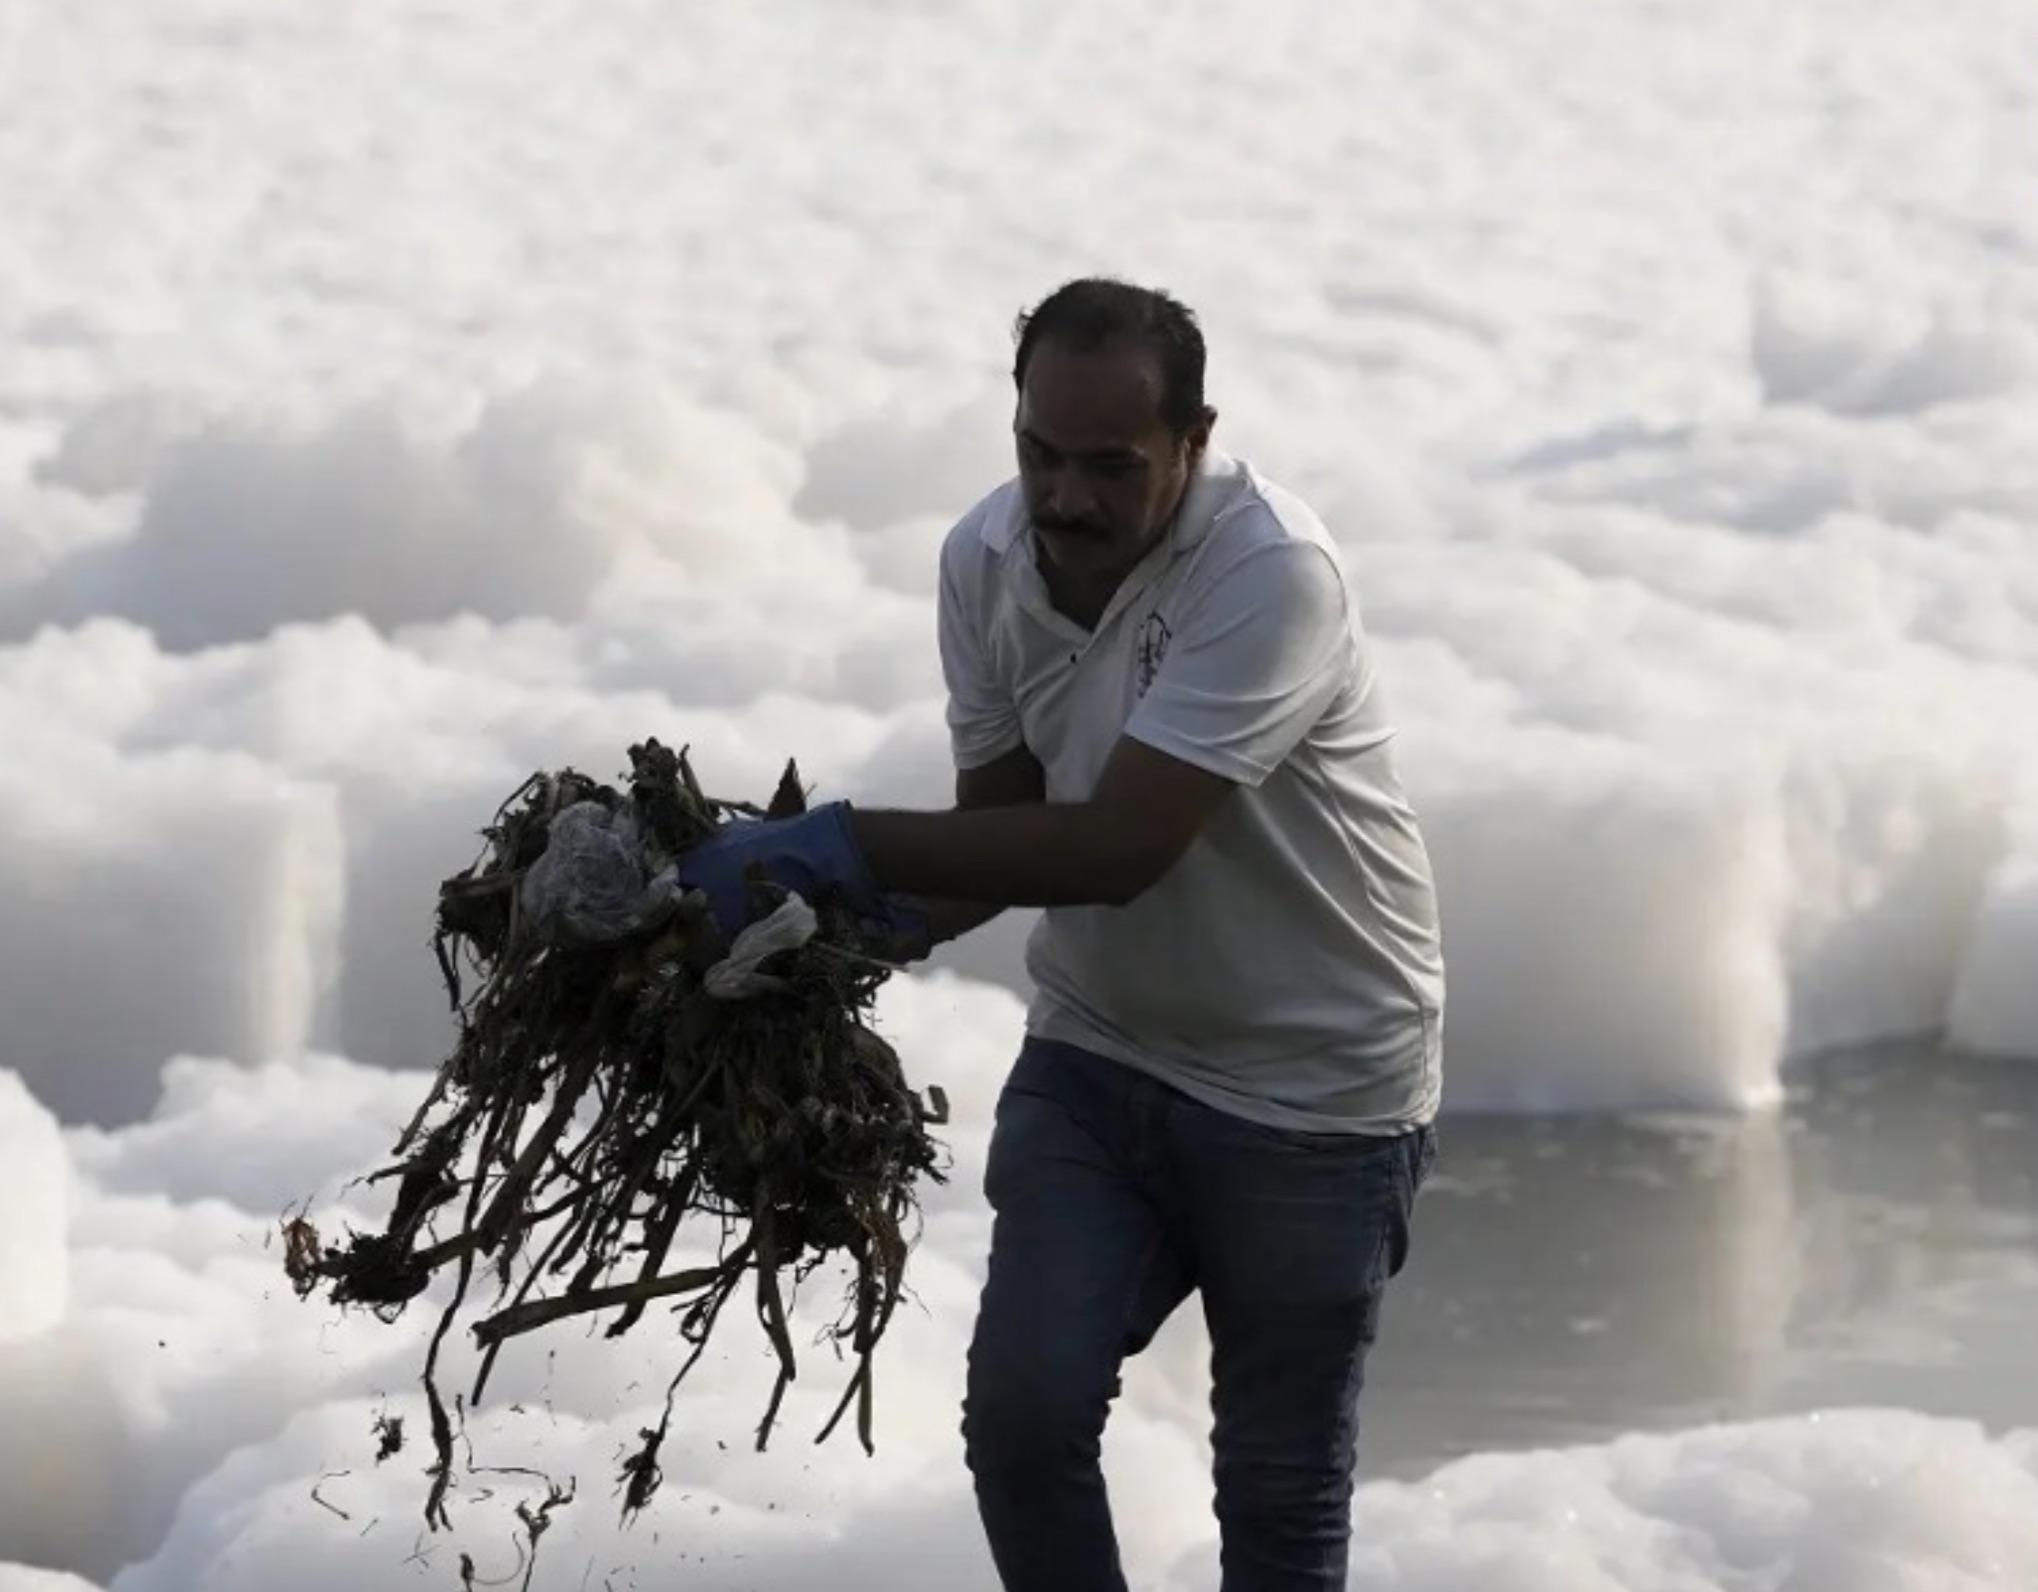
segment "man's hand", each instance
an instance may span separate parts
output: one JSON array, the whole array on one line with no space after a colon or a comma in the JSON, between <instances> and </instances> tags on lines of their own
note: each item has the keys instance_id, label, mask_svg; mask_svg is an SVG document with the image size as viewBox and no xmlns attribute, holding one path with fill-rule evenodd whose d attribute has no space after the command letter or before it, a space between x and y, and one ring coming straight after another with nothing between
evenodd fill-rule
<instances>
[{"instance_id":1,"label":"man's hand","mask_svg":"<svg viewBox=\"0 0 2038 1592\"><path fill-rule=\"evenodd\" d=\"M675 876L682 887L703 891L722 931L732 938L759 916L752 905L752 872L816 905L824 895L838 896L875 936L915 935L910 907L887 898L877 885L850 824L847 804L835 801L785 819L732 819L687 850L675 865Z\"/></svg>"}]
</instances>

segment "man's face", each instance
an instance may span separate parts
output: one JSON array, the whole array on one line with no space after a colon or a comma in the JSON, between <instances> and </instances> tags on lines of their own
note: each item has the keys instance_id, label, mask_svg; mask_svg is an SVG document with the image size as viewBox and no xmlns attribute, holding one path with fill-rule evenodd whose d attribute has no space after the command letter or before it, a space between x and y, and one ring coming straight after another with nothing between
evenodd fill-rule
<instances>
[{"instance_id":1,"label":"man's face","mask_svg":"<svg viewBox=\"0 0 2038 1592\"><path fill-rule=\"evenodd\" d=\"M1143 347L1126 342L1091 351L1072 350L1049 339L1032 350L1014 420L1020 482L1044 559L1057 570L1083 583L1114 584L1133 568L1162 535L1207 444L1212 418L1207 414L1184 436L1178 436L1162 419L1163 376L1158 357Z\"/></svg>"}]
</instances>

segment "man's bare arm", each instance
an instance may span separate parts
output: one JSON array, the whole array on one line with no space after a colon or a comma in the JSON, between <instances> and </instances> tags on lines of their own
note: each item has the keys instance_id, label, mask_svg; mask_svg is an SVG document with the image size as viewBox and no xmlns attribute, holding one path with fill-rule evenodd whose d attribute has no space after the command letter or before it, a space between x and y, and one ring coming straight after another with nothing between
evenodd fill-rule
<instances>
[{"instance_id":1,"label":"man's bare arm","mask_svg":"<svg viewBox=\"0 0 2038 1592\"><path fill-rule=\"evenodd\" d=\"M958 770L955 785L955 808L969 810L1042 803L1045 799L1045 772L1033 753L1023 745L983 766ZM1006 909L1000 904L950 900L925 900L918 903L928 916L932 943L938 945L964 936L995 918Z\"/></svg>"},{"instance_id":2,"label":"man's bare arm","mask_svg":"<svg viewBox=\"0 0 2038 1592\"><path fill-rule=\"evenodd\" d=\"M1182 857L1235 782L1156 749L1128 733L1121 736L1089 798L937 812L859 810L849 817L868 867L881 888L927 899L951 899L1009 906L1126 905L1154 884Z\"/></svg>"}]
</instances>

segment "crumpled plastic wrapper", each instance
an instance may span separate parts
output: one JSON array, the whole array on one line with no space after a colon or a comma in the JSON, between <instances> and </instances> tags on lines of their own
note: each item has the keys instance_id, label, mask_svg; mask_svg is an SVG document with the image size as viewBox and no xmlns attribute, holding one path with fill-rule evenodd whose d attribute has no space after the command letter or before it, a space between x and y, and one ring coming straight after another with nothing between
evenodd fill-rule
<instances>
[{"instance_id":1,"label":"crumpled plastic wrapper","mask_svg":"<svg viewBox=\"0 0 2038 1592\"><path fill-rule=\"evenodd\" d=\"M818 919L813 909L797 894L793 894L770 914L746 927L735 938L726 957L707 970L702 983L709 994L721 999L738 999L788 987L785 980L758 970L773 955L803 946L818 931Z\"/></svg>"},{"instance_id":2,"label":"crumpled plastic wrapper","mask_svg":"<svg viewBox=\"0 0 2038 1592\"><path fill-rule=\"evenodd\" d=\"M598 944L626 939L666 915L684 893L669 867L653 874L646 844L628 810L612 810L597 801L581 801L559 810L548 823L546 850L527 871L520 886L520 909L528 926L542 938L565 943Z\"/></svg>"},{"instance_id":3,"label":"crumpled plastic wrapper","mask_svg":"<svg viewBox=\"0 0 2038 1592\"><path fill-rule=\"evenodd\" d=\"M653 873L647 847L630 813L585 800L562 808L549 822L546 850L525 874L520 891L520 909L533 932L551 941L586 945L616 942L659 922L685 893L670 866ZM719 999L739 999L788 987L785 980L760 970L772 956L803 946L818 932L818 915L795 893L768 916L746 927L735 938L727 955L704 974L705 991Z\"/></svg>"}]
</instances>

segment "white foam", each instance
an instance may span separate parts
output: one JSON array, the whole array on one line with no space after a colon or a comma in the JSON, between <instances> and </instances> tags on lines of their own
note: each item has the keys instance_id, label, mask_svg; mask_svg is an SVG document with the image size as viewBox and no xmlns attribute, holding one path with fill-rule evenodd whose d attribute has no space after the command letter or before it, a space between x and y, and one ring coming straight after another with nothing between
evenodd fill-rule
<instances>
[{"instance_id":1,"label":"white foam","mask_svg":"<svg viewBox=\"0 0 2038 1592\"><path fill-rule=\"evenodd\" d=\"M1776 809L1719 779L1677 778L1625 757L1607 757L1597 774L1557 778L1525 748L1514 772L1495 778L1490 762L1451 794L1427 801L1452 987L1445 1018L1451 1097L1459 1109L1646 1109L1654 1105L1749 1111L1776 1103L1788 1020L1787 970L1778 941L1789 881Z\"/></svg>"},{"instance_id":2,"label":"white foam","mask_svg":"<svg viewBox=\"0 0 2038 1592\"><path fill-rule=\"evenodd\" d=\"M386 628L469 613L491 620L579 614L623 551L648 540L670 554L698 559L731 555L733 529L771 510L797 477L738 420L685 406L657 387L632 394L614 375L597 391L583 391L561 378L486 397L473 415L448 418L370 399L338 411L277 415L272 404L195 417L154 432L140 395L123 395L89 410L67 428L40 478L94 497L118 488L138 491L141 509L131 537L90 545L16 597L0 631L111 614L143 622L172 647L189 648L259 637L277 625L358 615Z\"/></svg>"},{"instance_id":3,"label":"white foam","mask_svg":"<svg viewBox=\"0 0 2038 1592\"><path fill-rule=\"evenodd\" d=\"M177 750L125 757L101 740L74 735L18 714L8 717L8 756L0 766L0 898L8 902L0 948L0 1057L68 1121L131 1120L147 1109L163 1054L180 1048L245 1058L283 1054L304 1044L334 969L332 941L340 918L340 838L327 795L245 754Z\"/></svg>"},{"instance_id":4,"label":"white foam","mask_svg":"<svg viewBox=\"0 0 2038 1592\"><path fill-rule=\"evenodd\" d=\"M0 1564L0 1592L101 1592L93 1584L70 1574L12 1564Z\"/></svg>"},{"instance_id":5,"label":"white foam","mask_svg":"<svg viewBox=\"0 0 2038 1592\"><path fill-rule=\"evenodd\" d=\"M2027 798L2012 812L2002 851L1974 920L1950 1006L1949 1035L1955 1044L1977 1052L2027 1056L2033 1054L2030 1037L2038 1031L2038 978L2033 977L2033 951L2038 948L2038 799Z\"/></svg>"},{"instance_id":6,"label":"white foam","mask_svg":"<svg viewBox=\"0 0 2038 1592\"><path fill-rule=\"evenodd\" d=\"M0 1167L6 1167L7 1214L0 1226L0 1345L37 1335L56 1326L65 1316L69 1292L68 1215L70 1168L56 1118L30 1094L16 1073L0 1071Z\"/></svg>"},{"instance_id":7,"label":"white foam","mask_svg":"<svg viewBox=\"0 0 2038 1592\"><path fill-rule=\"evenodd\" d=\"M1710 1592L1782 1585L1810 1592L2007 1592L2038 1574L2038 1433L1995 1438L1973 1423L1931 1420L1901 1412L1863 1410L1708 1429L1665 1437L1631 1436L1606 1445L1566 1452L1473 1459L1448 1467L1418 1485L1375 1487L1360 1503L1369 1524L1350 1584L1367 1592L1469 1592L1501 1578L1522 1592Z\"/></svg>"},{"instance_id":8,"label":"white foam","mask_svg":"<svg viewBox=\"0 0 2038 1592\"><path fill-rule=\"evenodd\" d=\"M2038 1572L2038 1433L1994 1437L1971 1423L1865 1409L1457 1462L1416 1483L1361 1486L1351 1584L1355 1592L1480 1592L1499 1583L1526 1592L1741 1592L1782 1585L1814 1592L2011 1592ZM540 1575L680 1580L707 1590L753 1586L878 1592L909 1572L966 1592L995 1591L965 1488L941 1465L817 1460L812 1479L784 1464L730 1459L712 1484L676 1469L649 1514L622 1531L597 1485L611 1450L580 1422L553 1420L541 1446L487 1435L509 1463L533 1463L558 1480L580 1478L580 1498L555 1512L540 1545ZM372 1410L359 1404L293 1423L269 1448L239 1453L196 1489L159 1555L113 1581L110 1592L159 1592L199 1584L225 1592L275 1585L282 1575L311 1592L372 1583L415 1547L442 1562L465 1550L494 1575L521 1565L512 1502L543 1500L543 1484L513 1476L489 1502L456 1502L457 1532L418 1539L410 1513L419 1485L414 1467L360 1467L332 1476L334 1450L357 1447ZM1214 1542L1198 1532L1150 1528L1141 1514L1201 1488L1177 1430L1129 1423L1110 1446L1140 1489L1121 1512L1127 1571L1140 1584L1184 1592L1214 1589Z\"/></svg>"},{"instance_id":9,"label":"white foam","mask_svg":"<svg viewBox=\"0 0 2038 1592\"><path fill-rule=\"evenodd\" d=\"M305 1542L323 1530L336 1586L391 1580L414 1539L399 1472L360 1465L366 1425L409 1342L275 1300L274 1212L376 1158L409 1085L353 1064L430 1065L449 1031L427 943L433 891L524 774L568 762L608 775L643 734L691 744L703 777L735 794L768 789L789 754L823 793L932 806L950 789L928 598L940 532L1005 466L1010 316L1063 276L1101 267L1179 289L1205 317L1222 441L1305 491L1349 548L1447 897L1452 1107L1760 1111L1793 1054L1905 1033L2038 1058L2032 797L2038 708L2033 181L2021 0L1973 0L1956 18L1896 3L1723 1L1696 11L1533 4L1451 16L1402 0L1321 19L1213 0L1187 29L1152 0L1128 0L1116 30L1050 28L1017 0L861 5L793 29L756 7L664 14L535 0L512 27L470 0L402 16L82 3L23 18L0 145L0 875L0 1059L41 1103L0 1106L39 1195L55 1189L45 1108L70 1125L68 1203L9 1229L0 1300L0 1552L142 1589L308 1584ZM1491 1582L1658 1592L1936 1592L2033 1583L2028 1443L1892 1415L1700 1433L1451 1469L1434 1490L1371 1489L1359 1585L1442 1592ZM905 1059L958 1097L956 1187L937 1196L892 1455L875 1467L687 1461L695 1499L644 1562L689 1584L895 1585L902 1541L943 1585L990 1585L954 1467L952 1386L984 1215L973 1187L992 1088L1021 1023L1012 995L934 976L897 986ZM1175 1592L1205 1586L1191 1331L1131 1391L1118 1456L1132 1556ZM506 1360L502 1388L553 1404L556 1453L603 1477L643 1366L580 1353ZM1024 913L1012 913L941 961L1019 987ZM1750 1320L1779 1307L1763 1242L1719 1239ZM740 1427L763 1369L730 1363L700 1416ZM591 1491L546 1552L610 1563ZM339 1455L364 1536L304 1496Z\"/></svg>"}]
</instances>

